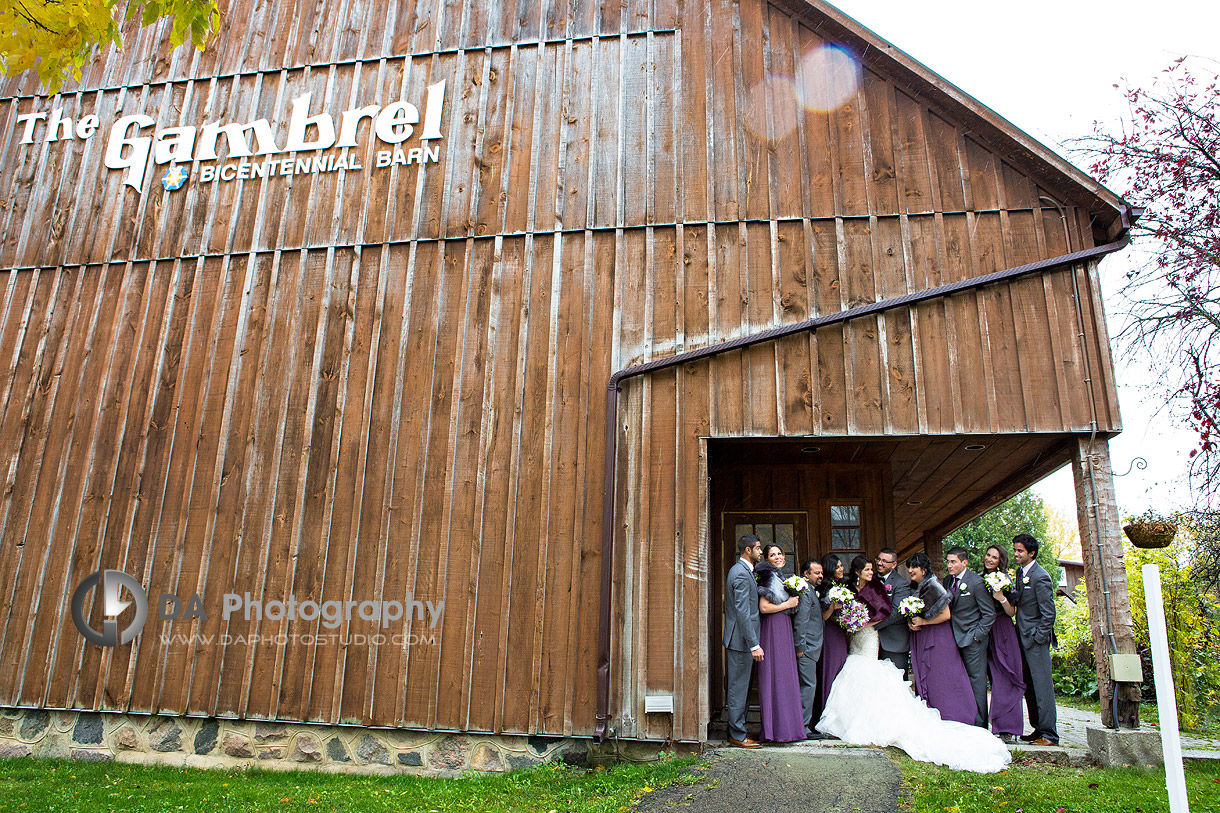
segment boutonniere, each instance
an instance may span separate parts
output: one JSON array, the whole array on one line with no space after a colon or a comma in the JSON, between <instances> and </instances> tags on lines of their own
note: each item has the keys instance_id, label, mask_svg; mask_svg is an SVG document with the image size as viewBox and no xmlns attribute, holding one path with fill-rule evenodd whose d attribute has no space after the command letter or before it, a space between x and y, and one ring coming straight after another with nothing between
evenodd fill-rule
<instances>
[{"instance_id":1,"label":"boutonniere","mask_svg":"<svg viewBox=\"0 0 1220 813\"><path fill-rule=\"evenodd\" d=\"M1028 585L1030 582L1030 577L1026 576L1024 576L1022 582L1024 585Z\"/></svg>"},{"instance_id":2,"label":"boutonniere","mask_svg":"<svg viewBox=\"0 0 1220 813\"><path fill-rule=\"evenodd\" d=\"M892 594L893 590L893 586L887 583L884 586L885 592L888 594Z\"/></svg>"}]
</instances>

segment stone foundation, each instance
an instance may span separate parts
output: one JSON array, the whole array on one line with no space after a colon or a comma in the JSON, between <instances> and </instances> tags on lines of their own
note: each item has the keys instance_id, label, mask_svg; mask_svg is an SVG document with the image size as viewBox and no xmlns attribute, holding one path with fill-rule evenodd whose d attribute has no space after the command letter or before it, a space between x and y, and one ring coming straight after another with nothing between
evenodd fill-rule
<instances>
[{"instance_id":1,"label":"stone foundation","mask_svg":"<svg viewBox=\"0 0 1220 813\"><path fill-rule=\"evenodd\" d=\"M215 768L311 769L334 772L455 776L467 771L502 772L558 760L581 765L614 761L615 747L598 747L592 740L564 738L449 733L208 718L195 718L96 712L26 710L0 708L0 758L41 757ZM619 743L618 754L629 750L632 759L656 756L660 743Z\"/></svg>"}]
</instances>

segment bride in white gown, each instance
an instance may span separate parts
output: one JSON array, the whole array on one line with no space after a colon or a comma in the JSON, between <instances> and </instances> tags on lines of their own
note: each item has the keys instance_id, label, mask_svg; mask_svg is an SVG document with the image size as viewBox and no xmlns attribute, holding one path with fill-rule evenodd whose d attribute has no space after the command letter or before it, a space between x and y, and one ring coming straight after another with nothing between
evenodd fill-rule
<instances>
[{"instance_id":1,"label":"bride in white gown","mask_svg":"<svg viewBox=\"0 0 1220 813\"><path fill-rule=\"evenodd\" d=\"M898 669L889 660L878 660L879 642L876 630L871 625L850 636L847 661L834 682L824 710L816 726L817 730L852 744L899 747L914 759L943 765L955 769L989 773L1003 770L1012 758L1003 742L983 728L942 719L939 712L914 695ZM869 567L858 572L858 587L870 581L872 565L865 560ZM853 561L853 576L857 569Z\"/></svg>"}]
</instances>

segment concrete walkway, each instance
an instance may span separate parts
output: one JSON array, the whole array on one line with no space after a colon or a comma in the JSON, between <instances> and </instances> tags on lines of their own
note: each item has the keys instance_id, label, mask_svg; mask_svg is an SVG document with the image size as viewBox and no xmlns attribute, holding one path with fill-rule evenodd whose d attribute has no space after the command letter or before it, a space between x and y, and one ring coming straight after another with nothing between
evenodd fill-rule
<instances>
[{"instance_id":1,"label":"concrete walkway","mask_svg":"<svg viewBox=\"0 0 1220 813\"><path fill-rule=\"evenodd\" d=\"M1057 705L1058 727L1061 745L1070 752L1077 750L1088 750L1086 730L1091 727L1101 728L1100 714L1093 712L1080 710L1062 705ZM1220 760L1220 739L1209 739L1182 735L1181 741L1184 758Z\"/></svg>"},{"instance_id":2,"label":"concrete walkway","mask_svg":"<svg viewBox=\"0 0 1220 813\"><path fill-rule=\"evenodd\" d=\"M653 813L681 809L710 813L785 813L789 811L832 813L894 813L903 776L897 766L878 749L808 742L754 749L720 748L710 752L708 769L698 772L699 781L691 785L678 784L646 796L637 809Z\"/></svg>"}]
</instances>

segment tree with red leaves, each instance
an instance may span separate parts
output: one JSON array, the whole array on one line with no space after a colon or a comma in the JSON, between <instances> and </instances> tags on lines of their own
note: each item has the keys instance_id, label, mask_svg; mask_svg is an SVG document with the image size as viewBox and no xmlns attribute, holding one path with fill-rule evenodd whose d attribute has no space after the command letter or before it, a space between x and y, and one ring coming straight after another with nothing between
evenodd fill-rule
<instances>
[{"instance_id":1,"label":"tree with red leaves","mask_svg":"<svg viewBox=\"0 0 1220 813\"><path fill-rule=\"evenodd\" d=\"M1128 88L1124 91L1130 114L1115 132L1096 124L1092 136L1072 141L1073 151L1089 160L1093 173L1133 203L1147 208L1132 232L1138 244L1152 256L1129 273L1120 293L1128 305L1128 322L1120 334L1135 351L1148 354L1167 386L1168 401L1198 435L1198 445L1192 450L1190 472L1196 503L1203 507L1215 503L1220 486L1220 96L1216 71L1203 71L1183 58L1176 60L1147 88Z\"/></svg>"}]
</instances>

